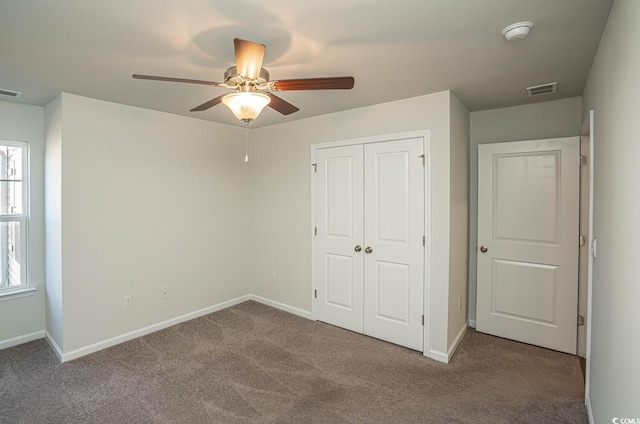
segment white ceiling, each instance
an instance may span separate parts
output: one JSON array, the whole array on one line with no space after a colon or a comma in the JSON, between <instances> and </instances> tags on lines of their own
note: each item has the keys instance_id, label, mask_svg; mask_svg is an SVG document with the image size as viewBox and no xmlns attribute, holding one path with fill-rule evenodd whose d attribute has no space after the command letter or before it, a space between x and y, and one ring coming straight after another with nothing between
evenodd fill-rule
<instances>
[{"instance_id":1,"label":"white ceiling","mask_svg":"<svg viewBox=\"0 0 640 424\"><path fill-rule=\"evenodd\" d=\"M253 124L258 127L450 89L473 111L581 95L613 0L323 0L318 2L290 0L109 0L2 0L0 4L0 88L24 92L18 102L44 106L60 92L64 92L234 125L242 125L223 104L201 113L188 110L227 91L222 88L131 79L132 73L221 81L226 68L234 65L233 37L237 37L267 44L264 66L271 74L271 80L308 77L355 76L354 90L281 92L279 96L299 107L300 111L286 117L268 108ZM508 43L500 34L505 26L528 19L536 25L527 39ZM525 87L558 81L558 93L531 99L526 96Z\"/></svg>"}]
</instances>

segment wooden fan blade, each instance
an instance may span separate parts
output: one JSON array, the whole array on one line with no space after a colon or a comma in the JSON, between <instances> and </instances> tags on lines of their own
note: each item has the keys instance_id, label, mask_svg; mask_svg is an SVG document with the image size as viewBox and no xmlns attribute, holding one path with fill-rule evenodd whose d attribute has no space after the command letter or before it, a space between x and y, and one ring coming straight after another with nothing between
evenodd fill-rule
<instances>
[{"instance_id":1,"label":"wooden fan blade","mask_svg":"<svg viewBox=\"0 0 640 424\"><path fill-rule=\"evenodd\" d=\"M244 40L238 38L234 38L234 42L236 66L238 74L249 79L255 79L259 76L266 48L266 45Z\"/></svg>"},{"instance_id":2,"label":"wooden fan blade","mask_svg":"<svg viewBox=\"0 0 640 424\"><path fill-rule=\"evenodd\" d=\"M354 78L350 76L351 77L338 77L316 78L296 79L280 80L274 82L275 89L280 91L299 90L316 90L339 89L352 89L354 85Z\"/></svg>"},{"instance_id":3,"label":"wooden fan blade","mask_svg":"<svg viewBox=\"0 0 640 424\"><path fill-rule=\"evenodd\" d=\"M279 97L271 93L266 93L271 99L271 100L268 106L279 112L284 115L288 115L298 111L300 109Z\"/></svg>"},{"instance_id":4,"label":"wooden fan blade","mask_svg":"<svg viewBox=\"0 0 640 424\"><path fill-rule=\"evenodd\" d=\"M179 78L167 77L156 76L146 75L134 74L131 76L135 79L140 79L161 81L176 82L196 84L206 85L213 86L217 86L221 84L221 83L216 82L199 80Z\"/></svg>"},{"instance_id":5,"label":"wooden fan blade","mask_svg":"<svg viewBox=\"0 0 640 424\"><path fill-rule=\"evenodd\" d=\"M190 110L192 112L199 111L203 111L215 106L221 102L224 95L221 95L198 106Z\"/></svg>"}]
</instances>

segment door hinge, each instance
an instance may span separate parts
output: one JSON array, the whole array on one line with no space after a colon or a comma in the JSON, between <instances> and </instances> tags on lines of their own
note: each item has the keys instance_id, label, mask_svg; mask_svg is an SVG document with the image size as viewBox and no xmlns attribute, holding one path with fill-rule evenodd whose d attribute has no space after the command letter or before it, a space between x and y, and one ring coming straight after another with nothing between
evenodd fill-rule
<instances>
[{"instance_id":1,"label":"door hinge","mask_svg":"<svg viewBox=\"0 0 640 424\"><path fill-rule=\"evenodd\" d=\"M584 316L578 315L578 321L577 319L578 326L583 326L585 324L585 320Z\"/></svg>"},{"instance_id":2,"label":"door hinge","mask_svg":"<svg viewBox=\"0 0 640 424\"><path fill-rule=\"evenodd\" d=\"M586 238L584 236L580 236L579 239L579 246L585 246L586 244Z\"/></svg>"},{"instance_id":3,"label":"door hinge","mask_svg":"<svg viewBox=\"0 0 640 424\"><path fill-rule=\"evenodd\" d=\"M314 173L317 173L317 165L318 164L314 163L312 165L314 169Z\"/></svg>"},{"instance_id":4,"label":"door hinge","mask_svg":"<svg viewBox=\"0 0 640 424\"><path fill-rule=\"evenodd\" d=\"M424 326L424 315L422 315L422 326Z\"/></svg>"},{"instance_id":5,"label":"door hinge","mask_svg":"<svg viewBox=\"0 0 640 424\"><path fill-rule=\"evenodd\" d=\"M425 237L423 234L422 241L422 245L425 246L426 240L425 241Z\"/></svg>"},{"instance_id":6,"label":"door hinge","mask_svg":"<svg viewBox=\"0 0 640 424\"><path fill-rule=\"evenodd\" d=\"M314 235L318 236L317 235L317 227L318 226L314 227Z\"/></svg>"},{"instance_id":7,"label":"door hinge","mask_svg":"<svg viewBox=\"0 0 640 424\"><path fill-rule=\"evenodd\" d=\"M422 163L424 167L425 165L425 155L423 154L419 155L418 157L422 158Z\"/></svg>"},{"instance_id":8,"label":"door hinge","mask_svg":"<svg viewBox=\"0 0 640 424\"><path fill-rule=\"evenodd\" d=\"M314 292L314 298L317 298L317 289L315 289Z\"/></svg>"},{"instance_id":9,"label":"door hinge","mask_svg":"<svg viewBox=\"0 0 640 424\"><path fill-rule=\"evenodd\" d=\"M580 166L586 166L587 164L587 156L583 155L580 155Z\"/></svg>"}]
</instances>

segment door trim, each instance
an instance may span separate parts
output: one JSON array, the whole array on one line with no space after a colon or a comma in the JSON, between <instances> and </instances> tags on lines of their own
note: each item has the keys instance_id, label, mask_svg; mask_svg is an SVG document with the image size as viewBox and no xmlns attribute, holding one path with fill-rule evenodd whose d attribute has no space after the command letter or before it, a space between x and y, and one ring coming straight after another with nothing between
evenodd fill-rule
<instances>
[{"instance_id":1,"label":"door trim","mask_svg":"<svg viewBox=\"0 0 640 424\"><path fill-rule=\"evenodd\" d=\"M591 332L592 302L593 270L594 249L595 239L593 232L593 209L594 175L594 110L589 110L582 126L580 133L581 137L588 137L589 152L588 161L589 185L589 194L587 223L588 235L588 246L589 252L587 256L587 283L586 328L586 350L585 354L586 358L585 375L585 403L591 416L590 389L591 340Z\"/></svg>"},{"instance_id":2,"label":"door trim","mask_svg":"<svg viewBox=\"0 0 640 424\"><path fill-rule=\"evenodd\" d=\"M423 138L423 150L425 157L424 188L424 234L426 242L424 248L424 295L423 304L425 320L423 339L423 356L431 357L430 347L431 323L430 315L431 309L430 273L432 252L431 239L431 168L430 129L424 130L380 135L361 138L349 139L311 144L311 164L309 168L311 177L311 224L310 228L311 246L311 316L313 320L317 320L317 314L314 293L317 288L316 275L316 244L315 229L317 225L316 208L316 180L315 165L318 150L327 148L402 140L404 139Z\"/></svg>"}]
</instances>

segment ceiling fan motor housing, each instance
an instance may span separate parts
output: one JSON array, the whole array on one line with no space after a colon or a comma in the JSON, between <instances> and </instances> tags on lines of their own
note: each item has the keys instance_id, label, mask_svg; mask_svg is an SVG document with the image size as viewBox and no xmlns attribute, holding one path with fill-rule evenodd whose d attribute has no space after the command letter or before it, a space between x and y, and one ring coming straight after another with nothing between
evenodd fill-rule
<instances>
[{"instance_id":1,"label":"ceiling fan motor housing","mask_svg":"<svg viewBox=\"0 0 640 424\"><path fill-rule=\"evenodd\" d=\"M227 69L224 74L224 83L231 87L245 84L247 82L257 85L262 84L269 81L270 76L268 71L261 67L259 75L255 80L250 80L238 74L236 66Z\"/></svg>"}]
</instances>

